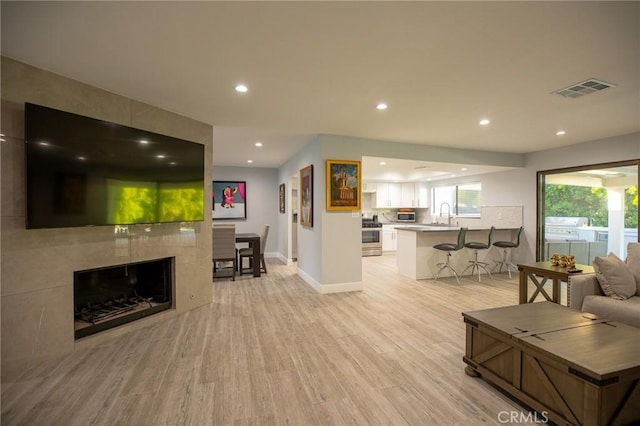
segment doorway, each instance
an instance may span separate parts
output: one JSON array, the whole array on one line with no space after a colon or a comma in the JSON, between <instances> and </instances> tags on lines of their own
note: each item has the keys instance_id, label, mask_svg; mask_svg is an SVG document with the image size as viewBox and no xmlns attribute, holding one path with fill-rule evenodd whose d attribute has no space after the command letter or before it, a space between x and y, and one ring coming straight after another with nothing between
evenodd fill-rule
<instances>
[{"instance_id":1,"label":"doorway","mask_svg":"<svg viewBox=\"0 0 640 426\"><path fill-rule=\"evenodd\" d=\"M289 185L288 198L290 201L286 207L287 209L288 249L288 262L296 262L297 258L298 238L297 239L298 223L298 208L299 204L298 195L299 181L297 176L292 176L289 180Z\"/></svg>"},{"instance_id":2,"label":"doorway","mask_svg":"<svg viewBox=\"0 0 640 426\"><path fill-rule=\"evenodd\" d=\"M629 242L638 242L638 193L640 160L593 165L579 167L538 172L537 260L548 260L553 252L575 255L576 263L590 265L595 256L604 256L611 252L623 259L626 257L626 247Z\"/></svg>"}]
</instances>

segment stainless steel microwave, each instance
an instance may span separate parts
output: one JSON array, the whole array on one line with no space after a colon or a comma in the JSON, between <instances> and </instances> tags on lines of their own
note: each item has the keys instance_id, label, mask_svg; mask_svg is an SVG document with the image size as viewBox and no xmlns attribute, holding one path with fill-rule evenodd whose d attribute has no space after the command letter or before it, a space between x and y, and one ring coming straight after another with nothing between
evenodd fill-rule
<instances>
[{"instance_id":1,"label":"stainless steel microwave","mask_svg":"<svg viewBox=\"0 0 640 426\"><path fill-rule=\"evenodd\" d=\"M416 221L416 216L415 212L411 211L410 212L404 211L402 212L398 212L397 215L397 222L410 222L412 223Z\"/></svg>"}]
</instances>

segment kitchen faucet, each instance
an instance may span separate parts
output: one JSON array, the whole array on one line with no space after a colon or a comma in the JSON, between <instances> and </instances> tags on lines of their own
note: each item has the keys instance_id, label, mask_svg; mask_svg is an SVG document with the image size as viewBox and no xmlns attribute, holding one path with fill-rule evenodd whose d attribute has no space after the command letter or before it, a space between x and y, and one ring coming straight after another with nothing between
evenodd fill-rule
<instances>
[{"instance_id":1,"label":"kitchen faucet","mask_svg":"<svg viewBox=\"0 0 640 426\"><path fill-rule=\"evenodd\" d=\"M443 206L446 205L448 209L447 208L448 220L448 226L451 226L452 217L451 216L451 207L449 203L447 202L443 202L440 206L439 216L442 217L443 215Z\"/></svg>"}]
</instances>

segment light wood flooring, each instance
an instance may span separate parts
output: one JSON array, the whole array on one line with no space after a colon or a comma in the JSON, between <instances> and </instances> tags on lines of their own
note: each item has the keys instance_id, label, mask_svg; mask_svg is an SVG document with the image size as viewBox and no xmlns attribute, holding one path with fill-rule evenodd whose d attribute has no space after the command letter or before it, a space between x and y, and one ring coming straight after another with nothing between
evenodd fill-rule
<instances>
[{"instance_id":1,"label":"light wood flooring","mask_svg":"<svg viewBox=\"0 0 640 426\"><path fill-rule=\"evenodd\" d=\"M62 359L47 361L25 369L21 376L2 383L1 425L183 425L246 424L281 425L456 425L499 424L499 412L527 411L480 379L466 376L462 360L466 332L460 312L517 304L518 294L517 274L510 280L505 273L479 283L473 278L464 278L459 286L454 279L415 281L398 276L395 270L394 255L363 258L364 291L321 296L296 276L295 266L286 266L268 258L269 273L257 279L246 275L234 281L215 280L213 303L172 319L77 351Z\"/></svg>"}]
</instances>

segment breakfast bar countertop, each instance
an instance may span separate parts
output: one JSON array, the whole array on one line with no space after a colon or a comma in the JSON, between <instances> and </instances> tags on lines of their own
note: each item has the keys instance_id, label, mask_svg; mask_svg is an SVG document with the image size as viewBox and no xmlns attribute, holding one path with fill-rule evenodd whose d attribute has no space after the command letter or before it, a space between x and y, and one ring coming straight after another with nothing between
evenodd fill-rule
<instances>
[{"instance_id":1,"label":"breakfast bar countertop","mask_svg":"<svg viewBox=\"0 0 640 426\"><path fill-rule=\"evenodd\" d=\"M396 261L399 274L414 279L428 279L433 278L439 269L437 264L444 261L443 253L433 248L434 245L442 243L456 243L460 227L443 225L411 225L397 227L397 240ZM479 223L475 226L467 227L466 241L486 242L491 225ZM458 250L449 261L458 272L463 272L473 258L474 254L473 250ZM496 226L493 236L493 240L513 241L520 227L507 226ZM491 245L490 249L479 251L478 259L491 265L502 257L502 250ZM451 275L446 269L440 276L445 277Z\"/></svg>"},{"instance_id":2,"label":"breakfast bar countertop","mask_svg":"<svg viewBox=\"0 0 640 426\"><path fill-rule=\"evenodd\" d=\"M396 228L399 230L419 232L442 231L457 231L461 228L454 226L432 225L410 225Z\"/></svg>"},{"instance_id":3,"label":"breakfast bar countertop","mask_svg":"<svg viewBox=\"0 0 640 426\"><path fill-rule=\"evenodd\" d=\"M425 224L427 225L414 225L398 227L398 230L418 232L449 231L458 231L462 227L457 226L453 226L431 225ZM475 227L466 227L470 231L488 231L491 227L483 226L479 226ZM519 228L505 227L495 227L496 230L516 230Z\"/></svg>"}]
</instances>

